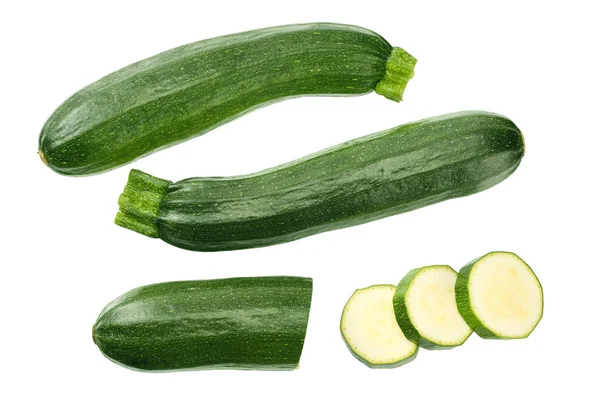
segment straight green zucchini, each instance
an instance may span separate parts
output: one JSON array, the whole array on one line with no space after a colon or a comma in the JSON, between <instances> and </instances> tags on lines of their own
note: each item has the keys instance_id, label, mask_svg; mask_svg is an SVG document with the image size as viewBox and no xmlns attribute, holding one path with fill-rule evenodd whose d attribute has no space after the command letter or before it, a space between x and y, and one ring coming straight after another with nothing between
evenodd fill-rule
<instances>
[{"instance_id":1,"label":"straight green zucchini","mask_svg":"<svg viewBox=\"0 0 600 400\"><path fill-rule=\"evenodd\" d=\"M156 237L181 248L199 251L233 250L278 244L326 231L342 228L405 212L453 198L470 195L493 186L508 177L518 166L524 154L524 143L520 130L508 119L499 115L476 111L451 114L422 120L356 139L293 162L261 172L245 176L218 178L193 178L174 183L134 170L119 200L120 210L116 217L117 224L151 237Z\"/></svg>"},{"instance_id":2,"label":"straight green zucchini","mask_svg":"<svg viewBox=\"0 0 600 400\"><path fill-rule=\"evenodd\" d=\"M56 172L67 175L86 175L100 173L121 166L155 151L190 139L259 107L288 98L306 95L356 95L376 92L395 101L400 101L407 82L412 77L416 60L401 48L393 47L380 35L361 27L328 23L312 23L267 28L209 39L175 48L128 66L103 78L75 93L54 112L43 127L39 140L39 153L43 161Z\"/></svg>"},{"instance_id":3,"label":"straight green zucchini","mask_svg":"<svg viewBox=\"0 0 600 400\"><path fill-rule=\"evenodd\" d=\"M107 305L98 318L93 329L94 342L105 356L116 363L132 369L151 371L166 371L192 369L237 369L290 370L298 367L308 323L312 292L312 279L300 277L271 276L194 281L169 282L140 287L126 293Z\"/></svg>"}]
</instances>

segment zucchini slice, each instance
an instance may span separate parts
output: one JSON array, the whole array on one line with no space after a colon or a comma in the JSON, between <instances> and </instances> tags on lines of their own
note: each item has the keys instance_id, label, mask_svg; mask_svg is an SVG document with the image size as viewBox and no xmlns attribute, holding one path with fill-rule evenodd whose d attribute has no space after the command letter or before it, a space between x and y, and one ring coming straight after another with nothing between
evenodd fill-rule
<instances>
[{"instance_id":1,"label":"zucchini slice","mask_svg":"<svg viewBox=\"0 0 600 400\"><path fill-rule=\"evenodd\" d=\"M463 318L480 337L494 339L515 339L528 337L538 324L543 314L543 291L540 282L530 267L520 258L516 254L508 252L491 252L469 263L460 270L455 289L458 309Z\"/></svg>"},{"instance_id":2,"label":"zucchini slice","mask_svg":"<svg viewBox=\"0 0 600 400\"><path fill-rule=\"evenodd\" d=\"M416 357L418 348L416 344L407 339L395 320L392 300L396 288L392 285L376 285L356 290L345 305L342 315L340 328L342 336L349 349L356 358L371 368L390 368L397 367L411 361Z\"/></svg>"},{"instance_id":3,"label":"zucchini slice","mask_svg":"<svg viewBox=\"0 0 600 400\"><path fill-rule=\"evenodd\" d=\"M411 270L400 282L393 297L394 310L397 322L407 337L422 347L430 349L438 349L451 348L463 344L473 331L463 319L457 308L454 288L458 274L448 265L435 265Z\"/></svg>"}]
</instances>

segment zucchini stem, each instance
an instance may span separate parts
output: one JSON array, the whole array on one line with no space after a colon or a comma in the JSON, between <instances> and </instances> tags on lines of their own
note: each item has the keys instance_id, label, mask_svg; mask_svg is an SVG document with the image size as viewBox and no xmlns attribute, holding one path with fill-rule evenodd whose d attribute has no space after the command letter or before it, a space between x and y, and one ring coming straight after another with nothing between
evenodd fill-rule
<instances>
[{"instance_id":1,"label":"zucchini stem","mask_svg":"<svg viewBox=\"0 0 600 400\"><path fill-rule=\"evenodd\" d=\"M132 169L129 175L128 181L118 201L119 209L115 219L116 224L123 227L153 238L158 238L157 220L161 202L171 182L166 180L155 177L138 170Z\"/></svg>"},{"instance_id":2,"label":"zucchini stem","mask_svg":"<svg viewBox=\"0 0 600 400\"><path fill-rule=\"evenodd\" d=\"M397 47L393 47L392 51L386 63L386 69L385 74L381 81L376 86L375 92L391 100L398 102L402 101L402 96L408 82L414 75L414 68L418 60L401 48Z\"/></svg>"}]
</instances>

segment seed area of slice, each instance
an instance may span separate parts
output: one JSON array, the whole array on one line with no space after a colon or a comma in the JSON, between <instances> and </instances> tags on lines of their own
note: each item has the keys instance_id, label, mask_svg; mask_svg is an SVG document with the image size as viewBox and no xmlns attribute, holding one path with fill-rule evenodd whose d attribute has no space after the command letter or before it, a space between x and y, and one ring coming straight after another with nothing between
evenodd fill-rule
<instances>
[{"instance_id":1,"label":"seed area of slice","mask_svg":"<svg viewBox=\"0 0 600 400\"><path fill-rule=\"evenodd\" d=\"M535 328L543 315L543 291L540 282L530 267L516 254L508 252L491 252L469 263L460 270L455 289L458 307L459 311L465 320L481 338L503 339L511 339L526 338Z\"/></svg>"},{"instance_id":2,"label":"seed area of slice","mask_svg":"<svg viewBox=\"0 0 600 400\"><path fill-rule=\"evenodd\" d=\"M472 330L463 319L457 308L454 288L458 273L446 265L433 265L412 270L401 280L396 290L393 300L395 316L398 324L410 340L427 349L442 349L455 347L464 343L471 334Z\"/></svg>"},{"instance_id":3,"label":"seed area of slice","mask_svg":"<svg viewBox=\"0 0 600 400\"><path fill-rule=\"evenodd\" d=\"M392 285L375 285L365 288L356 290L345 305L342 315L340 327L342 336L353 355L363 363L372 368L390 368L397 367L413 360L416 356L418 348L414 342L408 340L396 322L393 306L393 298L396 288Z\"/></svg>"}]
</instances>

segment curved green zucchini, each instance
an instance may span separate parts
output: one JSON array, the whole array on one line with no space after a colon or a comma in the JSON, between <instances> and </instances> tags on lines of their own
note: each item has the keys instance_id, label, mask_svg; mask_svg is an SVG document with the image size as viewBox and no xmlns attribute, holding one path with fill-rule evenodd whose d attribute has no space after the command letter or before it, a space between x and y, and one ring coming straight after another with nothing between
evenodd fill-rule
<instances>
[{"instance_id":1,"label":"curved green zucchini","mask_svg":"<svg viewBox=\"0 0 600 400\"><path fill-rule=\"evenodd\" d=\"M106 357L118 364L135 370L162 371L193 369L240 369L289 370L297 368L301 355L308 322L312 292L312 279L300 277L271 276L194 281L169 282L140 287L126 293L107 305L94 324L93 337L95 343Z\"/></svg>"},{"instance_id":2,"label":"curved green zucchini","mask_svg":"<svg viewBox=\"0 0 600 400\"><path fill-rule=\"evenodd\" d=\"M128 66L103 78L75 93L54 112L43 127L39 140L39 153L43 161L56 172L67 175L86 175L100 173L123 165L153 152L202 134L247 112L276 101L304 95L358 95L375 91L393 100L400 101L406 84L412 76L416 60L402 49L393 47L380 35L361 27L328 23L313 23L268 28L224 36L185 45L162 53Z\"/></svg>"},{"instance_id":3,"label":"curved green zucchini","mask_svg":"<svg viewBox=\"0 0 600 400\"><path fill-rule=\"evenodd\" d=\"M456 197L466 196L486 189L507 178L518 166L524 154L524 143L520 130L508 118L485 112L463 112L426 119L356 139L293 162L251 175L222 178L193 178L174 183L134 170L119 200L120 210L116 217L117 224L151 237L157 237L173 245L190 250L205 251L231 250L271 245L290 241L318 233L359 224L411 210Z\"/></svg>"}]
</instances>

